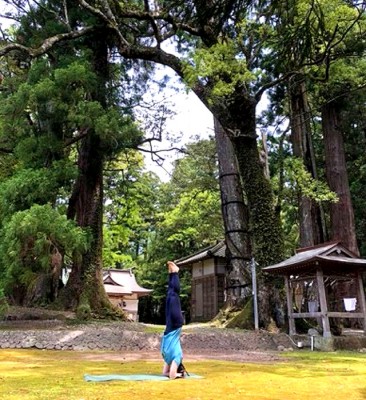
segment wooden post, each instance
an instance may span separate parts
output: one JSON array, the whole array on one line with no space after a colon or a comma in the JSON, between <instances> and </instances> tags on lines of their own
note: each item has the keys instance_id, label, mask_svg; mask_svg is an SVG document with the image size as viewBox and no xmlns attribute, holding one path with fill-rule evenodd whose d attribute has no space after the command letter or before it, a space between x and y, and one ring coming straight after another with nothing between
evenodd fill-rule
<instances>
[{"instance_id":1,"label":"wooden post","mask_svg":"<svg viewBox=\"0 0 366 400\"><path fill-rule=\"evenodd\" d=\"M366 335L366 307L365 294L363 284L362 276L359 270L358 270L356 275L358 283L358 292L359 296L360 310L363 315L363 325L364 335Z\"/></svg>"},{"instance_id":2,"label":"wooden post","mask_svg":"<svg viewBox=\"0 0 366 400\"><path fill-rule=\"evenodd\" d=\"M323 329L323 337L329 337L333 336L331 334L328 313L327 301L324 283L324 279L323 272L321 268L317 268L316 274L317 280L318 291L320 304Z\"/></svg>"},{"instance_id":3,"label":"wooden post","mask_svg":"<svg viewBox=\"0 0 366 400\"><path fill-rule=\"evenodd\" d=\"M258 303L257 287L256 272L256 263L254 258L252 258L251 260L251 264L252 284L253 304L254 322L255 330L259 330L259 324Z\"/></svg>"},{"instance_id":4,"label":"wooden post","mask_svg":"<svg viewBox=\"0 0 366 400\"><path fill-rule=\"evenodd\" d=\"M289 336L297 334L296 333L296 329L295 322L293 315L293 299L290 282L289 277L288 275L285 275L285 283L287 302L288 313L289 323Z\"/></svg>"}]
</instances>

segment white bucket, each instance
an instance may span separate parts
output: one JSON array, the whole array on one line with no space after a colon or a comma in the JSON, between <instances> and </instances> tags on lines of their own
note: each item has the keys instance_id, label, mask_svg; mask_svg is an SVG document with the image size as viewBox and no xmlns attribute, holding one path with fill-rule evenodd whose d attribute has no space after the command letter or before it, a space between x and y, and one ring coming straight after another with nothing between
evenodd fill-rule
<instances>
[{"instance_id":1,"label":"white bucket","mask_svg":"<svg viewBox=\"0 0 366 400\"><path fill-rule=\"evenodd\" d=\"M343 301L344 299L345 310L348 311L352 311L356 310L357 299L355 298L344 298Z\"/></svg>"}]
</instances>

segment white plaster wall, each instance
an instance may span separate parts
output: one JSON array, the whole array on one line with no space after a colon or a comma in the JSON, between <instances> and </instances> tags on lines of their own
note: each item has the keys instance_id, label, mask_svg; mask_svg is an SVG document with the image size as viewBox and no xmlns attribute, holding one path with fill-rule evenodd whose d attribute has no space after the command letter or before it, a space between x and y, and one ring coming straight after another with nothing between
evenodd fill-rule
<instances>
[{"instance_id":1,"label":"white plaster wall","mask_svg":"<svg viewBox=\"0 0 366 400\"><path fill-rule=\"evenodd\" d=\"M206 275L211 275L215 273L215 270L214 259L208 259L203 261L203 274Z\"/></svg>"},{"instance_id":2,"label":"white plaster wall","mask_svg":"<svg viewBox=\"0 0 366 400\"><path fill-rule=\"evenodd\" d=\"M128 311L135 312L137 313L138 309L138 300L124 300L125 303L124 310Z\"/></svg>"},{"instance_id":3,"label":"white plaster wall","mask_svg":"<svg viewBox=\"0 0 366 400\"><path fill-rule=\"evenodd\" d=\"M198 278L204 276L212 275L215 274L215 266L214 259L206 259L208 260L200 261L198 262L193 264L192 269L192 277L194 278ZM219 265L218 265L216 273L223 274L225 274L225 261L220 261Z\"/></svg>"},{"instance_id":4,"label":"white plaster wall","mask_svg":"<svg viewBox=\"0 0 366 400\"><path fill-rule=\"evenodd\" d=\"M194 263L192 267L192 276L193 278L197 278L203 276L203 267L202 262L197 262L199 263Z\"/></svg>"}]
</instances>

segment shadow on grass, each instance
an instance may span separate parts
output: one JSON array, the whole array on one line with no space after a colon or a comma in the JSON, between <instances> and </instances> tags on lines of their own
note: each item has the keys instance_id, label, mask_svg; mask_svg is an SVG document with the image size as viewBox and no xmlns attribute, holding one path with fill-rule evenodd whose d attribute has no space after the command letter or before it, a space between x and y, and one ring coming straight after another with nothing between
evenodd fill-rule
<instances>
[{"instance_id":1,"label":"shadow on grass","mask_svg":"<svg viewBox=\"0 0 366 400\"><path fill-rule=\"evenodd\" d=\"M366 387L360 390L359 391L359 392L363 399L366 399ZM352 398L351 396L350 399Z\"/></svg>"}]
</instances>

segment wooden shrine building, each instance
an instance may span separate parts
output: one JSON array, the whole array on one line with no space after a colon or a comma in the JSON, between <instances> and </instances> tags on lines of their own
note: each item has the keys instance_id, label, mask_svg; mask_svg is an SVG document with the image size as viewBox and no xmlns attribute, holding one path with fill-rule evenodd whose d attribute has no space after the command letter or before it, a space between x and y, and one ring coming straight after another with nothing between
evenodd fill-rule
<instances>
[{"instance_id":1,"label":"wooden shrine building","mask_svg":"<svg viewBox=\"0 0 366 400\"><path fill-rule=\"evenodd\" d=\"M190 314L192 322L197 322L208 321L217 315L224 302L225 296L225 275L227 262L225 254L226 250L226 245L224 241L221 241L216 244L205 248L200 251L175 261L179 267L190 269L192 273L192 283L191 306Z\"/></svg>"},{"instance_id":2,"label":"wooden shrine building","mask_svg":"<svg viewBox=\"0 0 366 400\"><path fill-rule=\"evenodd\" d=\"M111 268L107 270L103 270L103 281L105 289L110 301L125 312L130 320L138 322L138 308L139 298L151 294L152 290L141 287L137 282L134 274L131 269L115 269Z\"/></svg>"},{"instance_id":3,"label":"wooden shrine building","mask_svg":"<svg viewBox=\"0 0 366 400\"><path fill-rule=\"evenodd\" d=\"M299 249L293 257L274 265L263 268L264 272L283 276L285 280L290 335L296 335L295 319L299 318L306 319L316 319L322 328L324 338L332 337L330 322L330 318L338 321L351 319L352 321L360 323L366 335L366 308L365 295L362 276L366 268L366 259L359 258L339 242L332 242L308 248Z\"/></svg>"}]
</instances>

